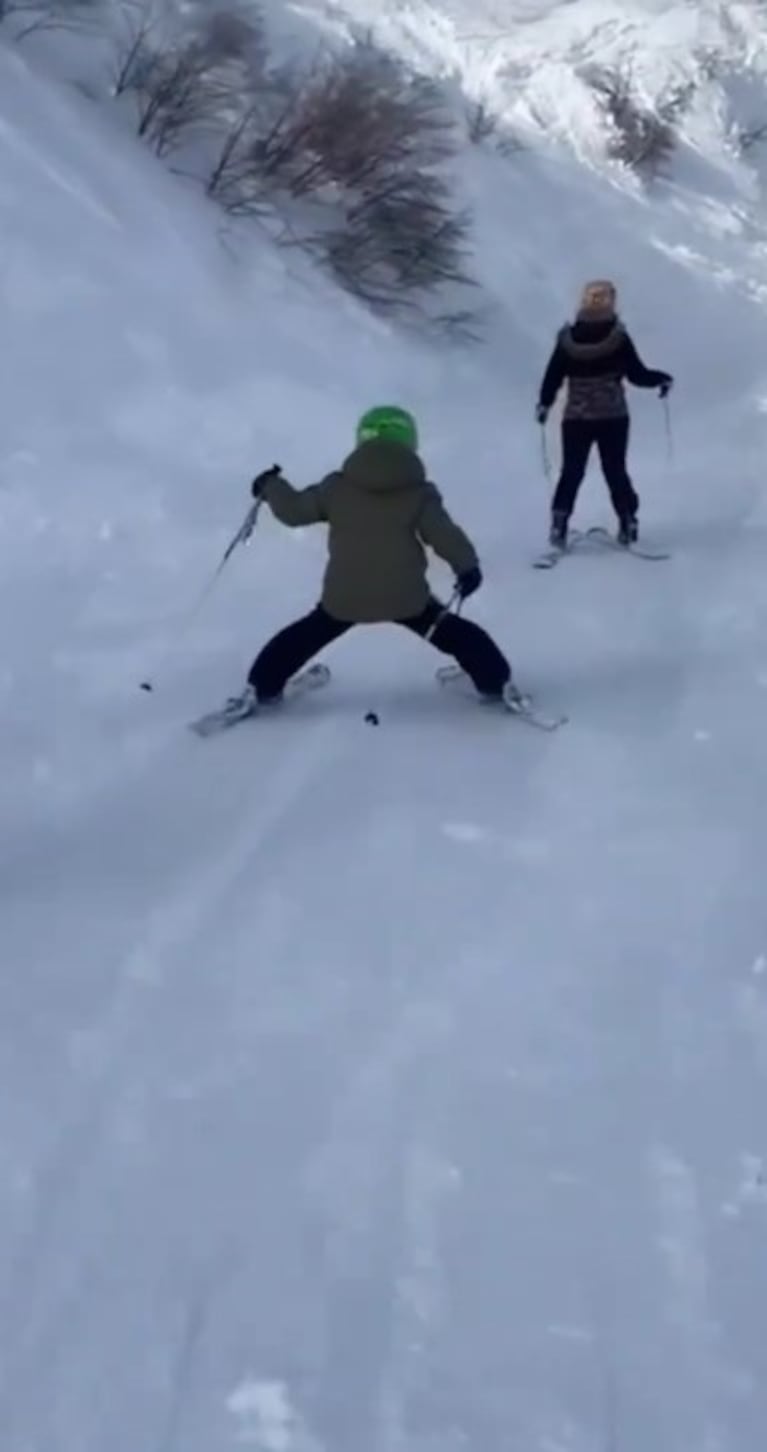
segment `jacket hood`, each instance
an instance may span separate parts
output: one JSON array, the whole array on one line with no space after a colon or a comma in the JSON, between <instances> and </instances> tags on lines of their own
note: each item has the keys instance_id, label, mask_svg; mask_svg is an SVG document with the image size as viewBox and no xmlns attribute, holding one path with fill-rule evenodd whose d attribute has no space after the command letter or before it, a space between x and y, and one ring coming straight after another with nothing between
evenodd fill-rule
<instances>
[{"instance_id":1,"label":"jacket hood","mask_svg":"<svg viewBox=\"0 0 767 1452\"><path fill-rule=\"evenodd\" d=\"M367 441L357 447L343 463L341 473L345 479L359 489L369 493L387 493L422 487L426 482L426 475L423 463L417 453L401 444L390 440L375 439Z\"/></svg>"},{"instance_id":2,"label":"jacket hood","mask_svg":"<svg viewBox=\"0 0 767 1452\"><path fill-rule=\"evenodd\" d=\"M559 340L562 346L571 357L584 359L604 357L620 348L625 338L625 329L620 319L615 315L599 320L579 315L573 324L566 326L560 331Z\"/></svg>"}]
</instances>

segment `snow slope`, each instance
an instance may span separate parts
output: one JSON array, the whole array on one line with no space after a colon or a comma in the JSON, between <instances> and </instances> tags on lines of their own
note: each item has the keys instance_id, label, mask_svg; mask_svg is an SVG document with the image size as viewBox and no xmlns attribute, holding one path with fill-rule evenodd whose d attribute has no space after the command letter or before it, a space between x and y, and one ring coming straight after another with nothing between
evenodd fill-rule
<instances>
[{"instance_id":1,"label":"snow slope","mask_svg":"<svg viewBox=\"0 0 767 1452\"><path fill-rule=\"evenodd\" d=\"M668 86L699 74L703 57L713 54L732 63L745 62L763 77L767 66L767 48L760 0L741 0L725 6L715 0L623 0L619 6L612 0L392 0L384 6L376 0L302 0L290 9L313 16L323 30L343 36L362 29L426 69L458 77L468 93L482 99L507 120L563 136L587 153L594 140L596 112L581 73L586 65L627 67L648 99L657 99ZM713 136L722 116L707 109L709 136Z\"/></svg>"},{"instance_id":2,"label":"snow slope","mask_svg":"<svg viewBox=\"0 0 767 1452\"><path fill-rule=\"evenodd\" d=\"M766 237L757 183L708 151L658 200L644 201L562 151L467 156L463 180L479 211L481 272L496 314L486 350L469 355L418 349L264 247L218 236L216 218L86 103L33 74L18 53L0 48L0 234L3 238L0 511L0 811L0 1447L10 1452L446 1452L760 1452L767 1404L767 1346L762 1275L766 1215L767 925L763 888L767 698L763 353ZM481 548L488 581L473 610L509 645L520 681L573 720L549 740L436 691L426 648L392 630L359 632L333 649L334 686L282 715L203 746L183 724L236 685L265 634L314 599L324 541L266 523L173 651L175 633L245 510L249 476L276 457L302 481L335 463L363 406L391 396L416 407L430 468ZM529 412L546 351L584 273L614 272L643 355L678 375L673 462L654 399L636 398L634 466L648 535L675 551L668 565L585 555L542 577L527 568L545 525L547 499ZM578 4L531 21L552 27L615 11ZM450 13L389 7L424 35ZM583 521L608 519L600 484L588 481Z\"/></svg>"}]
</instances>

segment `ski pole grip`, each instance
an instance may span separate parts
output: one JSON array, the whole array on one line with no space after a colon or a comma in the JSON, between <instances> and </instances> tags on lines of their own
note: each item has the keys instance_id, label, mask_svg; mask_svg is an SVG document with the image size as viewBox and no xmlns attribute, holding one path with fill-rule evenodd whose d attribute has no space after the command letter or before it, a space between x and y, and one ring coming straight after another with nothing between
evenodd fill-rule
<instances>
[{"instance_id":1,"label":"ski pole grip","mask_svg":"<svg viewBox=\"0 0 767 1452\"><path fill-rule=\"evenodd\" d=\"M257 500L260 498L264 487L270 480L278 476L281 472L281 467L278 463L261 472L261 473L254 478L251 485L251 493L253 498Z\"/></svg>"},{"instance_id":2,"label":"ski pole grip","mask_svg":"<svg viewBox=\"0 0 767 1452\"><path fill-rule=\"evenodd\" d=\"M281 465L275 464L263 471L252 481L251 488L251 494L254 499L260 498L264 486L269 480L278 476L281 472Z\"/></svg>"}]
</instances>

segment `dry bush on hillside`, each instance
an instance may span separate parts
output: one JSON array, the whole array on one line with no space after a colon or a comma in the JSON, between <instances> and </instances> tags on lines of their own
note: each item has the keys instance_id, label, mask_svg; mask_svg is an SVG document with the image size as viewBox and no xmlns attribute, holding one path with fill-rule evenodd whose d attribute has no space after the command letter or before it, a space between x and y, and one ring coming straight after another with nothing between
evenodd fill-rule
<instances>
[{"instance_id":1,"label":"dry bush on hillside","mask_svg":"<svg viewBox=\"0 0 767 1452\"><path fill-rule=\"evenodd\" d=\"M745 155L755 147L767 139L767 122L758 123L754 122L747 125L736 125L733 131L732 138L739 155Z\"/></svg>"},{"instance_id":2,"label":"dry bush on hillside","mask_svg":"<svg viewBox=\"0 0 767 1452\"><path fill-rule=\"evenodd\" d=\"M452 210L450 191L440 178L415 174L394 180L387 195L381 189L348 209L342 223L321 237L322 252L332 272L346 288L378 311L398 313L418 308L426 297L446 286L468 286L472 283L467 271L471 229L469 214Z\"/></svg>"},{"instance_id":3,"label":"dry bush on hillside","mask_svg":"<svg viewBox=\"0 0 767 1452\"><path fill-rule=\"evenodd\" d=\"M88 24L93 14L99 8L100 0L0 0L0 25L7 21L14 40L18 42L39 31L58 29L76 29Z\"/></svg>"},{"instance_id":4,"label":"dry bush on hillside","mask_svg":"<svg viewBox=\"0 0 767 1452\"><path fill-rule=\"evenodd\" d=\"M609 128L608 155L634 172L644 180L652 180L665 168L677 144L677 123L692 98L694 86L686 84L669 91L655 107L646 106L638 97L630 76L619 69L596 69L588 72L586 78L594 91Z\"/></svg>"},{"instance_id":5,"label":"dry bush on hillside","mask_svg":"<svg viewBox=\"0 0 767 1452\"><path fill-rule=\"evenodd\" d=\"M129 95L134 99L137 134L149 142L160 157L170 154L198 134L219 131L238 108L243 88L255 83L265 58L265 44L261 14L256 10L245 16L237 10L216 12L202 17L199 24L181 37L168 36L150 1L124 8L122 31L115 51L112 84L113 96Z\"/></svg>"},{"instance_id":6,"label":"dry bush on hillside","mask_svg":"<svg viewBox=\"0 0 767 1452\"><path fill-rule=\"evenodd\" d=\"M112 94L133 99L137 132L163 157L183 152L184 167L203 179L207 195L232 217L267 217L282 227L281 240L306 248L350 291L380 311L414 312L438 289L470 286L467 270L470 224L466 212L454 204L445 168L459 146L456 123L444 90L363 39L340 52L317 58L313 64L272 64L259 11L233 8L210 12L202 1L186 11L192 22L181 35L171 34L155 16L152 0L139 0L124 12L122 37L114 59ZM456 334L467 313L461 306L440 315Z\"/></svg>"},{"instance_id":7,"label":"dry bush on hillside","mask_svg":"<svg viewBox=\"0 0 767 1452\"><path fill-rule=\"evenodd\" d=\"M311 213L314 225L291 235L318 256L342 285L379 311L404 312L416 308L426 295L446 285L466 286L470 223L467 213L453 206L450 188L441 168L456 150L455 126L438 87L428 79L410 74L397 60L362 41L347 51L320 61L307 72L295 67L264 75L262 86L228 128L206 188L234 215L256 214L285 200L293 217L298 203Z\"/></svg>"}]
</instances>

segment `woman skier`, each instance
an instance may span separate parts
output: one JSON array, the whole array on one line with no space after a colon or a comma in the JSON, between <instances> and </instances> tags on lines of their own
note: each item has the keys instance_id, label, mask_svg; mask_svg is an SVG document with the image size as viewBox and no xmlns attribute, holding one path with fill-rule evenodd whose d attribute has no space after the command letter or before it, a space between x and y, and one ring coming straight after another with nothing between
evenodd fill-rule
<instances>
[{"instance_id":1,"label":"woman skier","mask_svg":"<svg viewBox=\"0 0 767 1452\"><path fill-rule=\"evenodd\" d=\"M263 499L281 523L296 528L324 522L328 527L328 560L320 602L306 615L281 630L261 649L247 676L254 706L279 700L290 677L297 673L311 658L356 625L388 622L400 624L456 659L483 697L512 704L519 699L508 661L490 636L478 625L449 611L428 589L425 546L429 546L454 569L459 599L467 598L481 586L482 576L474 545L448 514L437 487L429 481L419 455L416 422L403 408L383 406L366 412L357 429L357 446L340 468L313 486L298 491L275 468L253 481L252 496Z\"/></svg>"},{"instance_id":2,"label":"woman skier","mask_svg":"<svg viewBox=\"0 0 767 1452\"><path fill-rule=\"evenodd\" d=\"M551 505L550 543L557 548L566 548L568 525L593 444L597 445L604 475L618 520L618 542L627 546L638 540L638 498L625 466L629 432L629 416L623 384L624 379L638 387L659 389L659 397L665 398L673 383L670 373L646 368L640 359L630 335L616 313L616 288L609 280L595 280L584 287L576 320L560 330L542 381L536 413L537 422L543 426L561 385L567 380L568 391L562 424L562 467Z\"/></svg>"}]
</instances>

